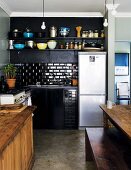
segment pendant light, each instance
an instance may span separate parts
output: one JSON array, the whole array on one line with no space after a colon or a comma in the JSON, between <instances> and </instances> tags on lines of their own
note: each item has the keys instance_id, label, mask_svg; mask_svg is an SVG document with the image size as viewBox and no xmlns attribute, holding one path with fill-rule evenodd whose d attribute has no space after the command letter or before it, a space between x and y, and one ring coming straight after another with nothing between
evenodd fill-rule
<instances>
[{"instance_id":1,"label":"pendant light","mask_svg":"<svg viewBox=\"0 0 131 170\"><path fill-rule=\"evenodd\" d=\"M42 30L46 29L46 26L44 21L43 21L41 27L41 29L44 29ZM43 1L43 20L44 18L44 0Z\"/></svg>"},{"instance_id":2,"label":"pendant light","mask_svg":"<svg viewBox=\"0 0 131 170\"><path fill-rule=\"evenodd\" d=\"M117 1L116 0L112 0L112 3L106 3L106 8L109 10L111 10L111 14L115 16L117 12L116 10L117 8L120 4L115 2Z\"/></svg>"},{"instance_id":3,"label":"pendant light","mask_svg":"<svg viewBox=\"0 0 131 170\"><path fill-rule=\"evenodd\" d=\"M108 26L108 22L106 18L104 20L103 26L106 27ZM105 1L105 16L106 14L106 0Z\"/></svg>"},{"instance_id":4,"label":"pendant light","mask_svg":"<svg viewBox=\"0 0 131 170\"><path fill-rule=\"evenodd\" d=\"M113 8L111 13L113 13L111 14L115 16L117 12L116 9L118 7L115 7L115 0L113 0Z\"/></svg>"}]
</instances>

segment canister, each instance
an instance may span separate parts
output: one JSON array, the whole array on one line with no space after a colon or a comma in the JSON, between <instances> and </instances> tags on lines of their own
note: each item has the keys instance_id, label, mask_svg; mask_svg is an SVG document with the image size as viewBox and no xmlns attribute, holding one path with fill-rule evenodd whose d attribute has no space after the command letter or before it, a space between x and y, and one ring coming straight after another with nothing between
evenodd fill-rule
<instances>
[{"instance_id":1,"label":"canister","mask_svg":"<svg viewBox=\"0 0 131 170\"><path fill-rule=\"evenodd\" d=\"M50 27L50 37L56 37L57 35L57 28L55 26L51 26L53 27Z\"/></svg>"}]
</instances>

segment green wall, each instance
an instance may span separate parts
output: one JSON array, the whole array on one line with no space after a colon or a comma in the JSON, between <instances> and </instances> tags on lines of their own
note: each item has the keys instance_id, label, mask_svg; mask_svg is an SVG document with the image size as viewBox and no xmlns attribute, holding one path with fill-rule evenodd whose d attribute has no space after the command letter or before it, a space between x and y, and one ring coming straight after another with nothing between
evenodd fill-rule
<instances>
[{"instance_id":1,"label":"green wall","mask_svg":"<svg viewBox=\"0 0 131 170\"><path fill-rule=\"evenodd\" d=\"M118 53L129 53L129 74L130 72L130 42L123 41L119 42L117 42L119 41L115 42L115 52ZM116 87L116 83L119 82L128 82L130 87L130 74L126 76L115 76L115 87ZM115 89L115 94L116 92L116 88Z\"/></svg>"},{"instance_id":2,"label":"green wall","mask_svg":"<svg viewBox=\"0 0 131 170\"><path fill-rule=\"evenodd\" d=\"M130 59L129 64L129 76L117 77L115 78L115 82L120 81L125 81L129 82L130 88L131 90L131 82L130 84L131 76L130 78L131 72L131 64L130 66L131 60L131 17L125 17L121 18L119 17L114 20L116 21L115 24L116 27L115 32L115 41L116 39L115 48L115 52L128 52L130 55L129 61Z\"/></svg>"},{"instance_id":3,"label":"green wall","mask_svg":"<svg viewBox=\"0 0 131 170\"><path fill-rule=\"evenodd\" d=\"M131 41L131 17L125 17L121 18L116 18L115 21L115 28L116 26L115 33L115 40L118 41Z\"/></svg>"},{"instance_id":4,"label":"green wall","mask_svg":"<svg viewBox=\"0 0 131 170\"><path fill-rule=\"evenodd\" d=\"M10 29L10 18L8 14L6 14L6 13L1 7L0 10L0 67L1 69L2 65L9 62L9 51L7 50L8 48L8 33Z\"/></svg>"}]
</instances>

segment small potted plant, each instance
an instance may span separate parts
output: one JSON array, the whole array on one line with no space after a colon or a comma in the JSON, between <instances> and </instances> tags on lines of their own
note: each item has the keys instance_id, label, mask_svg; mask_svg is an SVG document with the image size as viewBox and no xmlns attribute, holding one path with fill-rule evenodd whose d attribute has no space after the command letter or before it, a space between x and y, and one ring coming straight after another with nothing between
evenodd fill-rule
<instances>
[{"instance_id":1,"label":"small potted plant","mask_svg":"<svg viewBox=\"0 0 131 170\"><path fill-rule=\"evenodd\" d=\"M12 64L8 64L3 67L3 71L5 75L6 80L9 88L14 88L15 87L16 77L16 72L17 68Z\"/></svg>"}]
</instances>

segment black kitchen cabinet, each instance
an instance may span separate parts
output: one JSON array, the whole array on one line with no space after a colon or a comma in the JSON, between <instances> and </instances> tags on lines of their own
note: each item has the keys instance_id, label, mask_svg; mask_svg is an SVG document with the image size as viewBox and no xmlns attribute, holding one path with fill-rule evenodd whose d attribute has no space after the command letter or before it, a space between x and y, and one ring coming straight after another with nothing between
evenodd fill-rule
<instances>
[{"instance_id":1,"label":"black kitchen cabinet","mask_svg":"<svg viewBox=\"0 0 131 170\"><path fill-rule=\"evenodd\" d=\"M77 89L64 89L64 129L77 129L78 127L78 93Z\"/></svg>"},{"instance_id":2,"label":"black kitchen cabinet","mask_svg":"<svg viewBox=\"0 0 131 170\"><path fill-rule=\"evenodd\" d=\"M64 111L63 94L63 89L58 89L52 88L54 89L46 88L32 88L32 104L37 106L37 108L35 112L34 113L33 123L34 125L34 129L63 129L64 127Z\"/></svg>"},{"instance_id":3,"label":"black kitchen cabinet","mask_svg":"<svg viewBox=\"0 0 131 170\"><path fill-rule=\"evenodd\" d=\"M48 91L47 95L48 94L47 98L48 96L48 106L47 104L48 108L49 120L49 124L48 128L55 129L63 129L64 127L64 110L63 95L63 89L50 89L46 90Z\"/></svg>"},{"instance_id":4,"label":"black kitchen cabinet","mask_svg":"<svg viewBox=\"0 0 131 170\"><path fill-rule=\"evenodd\" d=\"M32 88L31 93L32 104L38 107L37 108L34 112L33 123L34 130L35 129L42 129L46 127L46 125L47 127L49 122L48 121L47 106L48 102L47 97L47 89L39 88Z\"/></svg>"}]
</instances>

